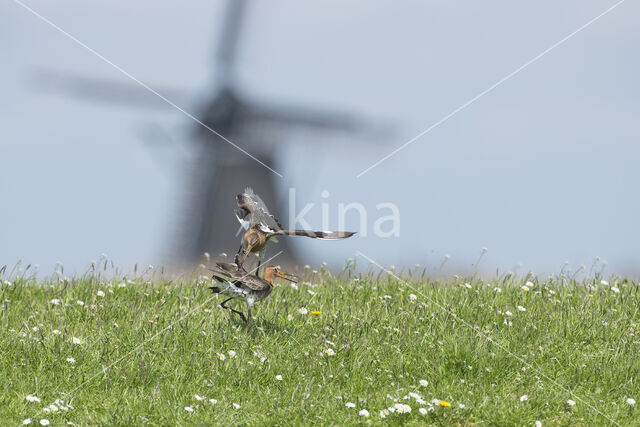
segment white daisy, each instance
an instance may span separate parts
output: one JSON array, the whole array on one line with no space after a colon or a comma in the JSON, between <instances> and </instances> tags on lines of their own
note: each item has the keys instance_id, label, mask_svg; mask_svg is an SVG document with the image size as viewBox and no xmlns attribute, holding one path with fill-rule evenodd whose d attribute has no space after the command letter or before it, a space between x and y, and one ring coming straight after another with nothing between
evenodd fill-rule
<instances>
[{"instance_id":1,"label":"white daisy","mask_svg":"<svg viewBox=\"0 0 640 427\"><path fill-rule=\"evenodd\" d=\"M239 409L240 407L240 405L236 403L232 403L232 405L235 409Z\"/></svg>"},{"instance_id":2,"label":"white daisy","mask_svg":"<svg viewBox=\"0 0 640 427\"><path fill-rule=\"evenodd\" d=\"M76 304L80 306L84 306L85 303L83 301L79 300L78 301L77 299Z\"/></svg>"},{"instance_id":3,"label":"white daisy","mask_svg":"<svg viewBox=\"0 0 640 427\"><path fill-rule=\"evenodd\" d=\"M60 299L53 299L49 301L51 302L50 303L54 305L58 305L62 302L61 301Z\"/></svg>"},{"instance_id":4,"label":"white daisy","mask_svg":"<svg viewBox=\"0 0 640 427\"><path fill-rule=\"evenodd\" d=\"M276 375L276 380L281 381L283 381L283 379L282 375Z\"/></svg>"},{"instance_id":5,"label":"white daisy","mask_svg":"<svg viewBox=\"0 0 640 427\"><path fill-rule=\"evenodd\" d=\"M526 311L526 308L522 306L518 305L520 306L517 306L517 309L522 312Z\"/></svg>"},{"instance_id":6,"label":"white daisy","mask_svg":"<svg viewBox=\"0 0 640 427\"><path fill-rule=\"evenodd\" d=\"M69 363L73 364L77 361L72 357L68 357L67 359L66 357L66 361Z\"/></svg>"},{"instance_id":7,"label":"white daisy","mask_svg":"<svg viewBox=\"0 0 640 427\"><path fill-rule=\"evenodd\" d=\"M232 350L230 350L229 349L228 354L230 358L234 358L236 356L236 352Z\"/></svg>"},{"instance_id":8,"label":"white daisy","mask_svg":"<svg viewBox=\"0 0 640 427\"><path fill-rule=\"evenodd\" d=\"M536 420L534 424L535 426L536 427L542 427L542 422L538 420Z\"/></svg>"},{"instance_id":9,"label":"white daisy","mask_svg":"<svg viewBox=\"0 0 640 427\"><path fill-rule=\"evenodd\" d=\"M61 335L61 331L57 329L56 329L51 332L55 335Z\"/></svg>"},{"instance_id":10,"label":"white daisy","mask_svg":"<svg viewBox=\"0 0 640 427\"><path fill-rule=\"evenodd\" d=\"M428 413L427 409L423 408L425 407L420 407L422 408L419 408L419 413L423 415L426 415Z\"/></svg>"},{"instance_id":11,"label":"white daisy","mask_svg":"<svg viewBox=\"0 0 640 427\"><path fill-rule=\"evenodd\" d=\"M419 382L420 386L425 387L429 385L427 384L429 384L427 380L421 379Z\"/></svg>"},{"instance_id":12,"label":"white daisy","mask_svg":"<svg viewBox=\"0 0 640 427\"><path fill-rule=\"evenodd\" d=\"M566 403L571 407L575 406L576 404L576 402L570 399L568 399Z\"/></svg>"},{"instance_id":13,"label":"white daisy","mask_svg":"<svg viewBox=\"0 0 640 427\"><path fill-rule=\"evenodd\" d=\"M355 404L351 402L347 402L345 406L349 408L353 408L357 406Z\"/></svg>"},{"instance_id":14,"label":"white daisy","mask_svg":"<svg viewBox=\"0 0 640 427\"><path fill-rule=\"evenodd\" d=\"M502 292L502 289L498 287L495 287L494 290L495 292L500 293Z\"/></svg>"},{"instance_id":15,"label":"white daisy","mask_svg":"<svg viewBox=\"0 0 640 427\"><path fill-rule=\"evenodd\" d=\"M618 288L614 286L612 286L611 288L611 292L612 291L615 293L620 293L620 292L619 288Z\"/></svg>"},{"instance_id":16,"label":"white daisy","mask_svg":"<svg viewBox=\"0 0 640 427\"><path fill-rule=\"evenodd\" d=\"M636 404L636 401L632 398L627 398L626 401L627 404L632 406Z\"/></svg>"},{"instance_id":17,"label":"white daisy","mask_svg":"<svg viewBox=\"0 0 640 427\"><path fill-rule=\"evenodd\" d=\"M97 292L97 296L104 297L105 295L105 293L101 290L100 290Z\"/></svg>"},{"instance_id":18,"label":"white daisy","mask_svg":"<svg viewBox=\"0 0 640 427\"><path fill-rule=\"evenodd\" d=\"M30 402L40 402L40 400L37 396L31 395L27 395L26 398L27 401Z\"/></svg>"},{"instance_id":19,"label":"white daisy","mask_svg":"<svg viewBox=\"0 0 640 427\"><path fill-rule=\"evenodd\" d=\"M206 397L201 396L197 394L195 394L194 397L196 400L201 401L206 399Z\"/></svg>"},{"instance_id":20,"label":"white daisy","mask_svg":"<svg viewBox=\"0 0 640 427\"><path fill-rule=\"evenodd\" d=\"M80 344L82 343L80 339L76 337L73 337L72 340L73 343L76 344Z\"/></svg>"},{"instance_id":21,"label":"white daisy","mask_svg":"<svg viewBox=\"0 0 640 427\"><path fill-rule=\"evenodd\" d=\"M28 419L23 420L22 424L25 425L31 424L31 420L30 418L26 418Z\"/></svg>"},{"instance_id":22,"label":"white daisy","mask_svg":"<svg viewBox=\"0 0 640 427\"><path fill-rule=\"evenodd\" d=\"M218 358L223 361L227 358L226 357L225 355L221 353L217 353Z\"/></svg>"},{"instance_id":23,"label":"white daisy","mask_svg":"<svg viewBox=\"0 0 640 427\"><path fill-rule=\"evenodd\" d=\"M410 294L409 297L410 301L415 301L417 300L417 296L414 294Z\"/></svg>"},{"instance_id":24,"label":"white daisy","mask_svg":"<svg viewBox=\"0 0 640 427\"><path fill-rule=\"evenodd\" d=\"M336 354L334 350L330 348L329 348L324 352L329 356L334 356Z\"/></svg>"},{"instance_id":25,"label":"white daisy","mask_svg":"<svg viewBox=\"0 0 640 427\"><path fill-rule=\"evenodd\" d=\"M369 411L366 409L361 409L358 415L361 417L369 417L370 415Z\"/></svg>"},{"instance_id":26,"label":"white daisy","mask_svg":"<svg viewBox=\"0 0 640 427\"><path fill-rule=\"evenodd\" d=\"M209 402L214 405L218 403L217 399L212 399L214 398L210 399L209 398Z\"/></svg>"},{"instance_id":27,"label":"white daisy","mask_svg":"<svg viewBox=\"0 0 640 427\"><path fill-rule=\"evenodd\" d=\"M49 420L45 419L41 419L40 422L40 423L42 426L46 426L50 424Z\"/></svg>"},{"instance_id":28,"label":"white daisy","mask_svg":"<svg viewBox=\"0 0 640 427\"><path fill-rule=\"evenodd\" d=\"M190 406L186 406L185 408L184 406L184 410L190 413L193 413L194 411L194 409Z\"/></svg>"},{"instance_id":29,"label":"white daisy","mask_svg":"<svg viewBox=\"0 0 640 427\"><path fill-rule=\"evenodd\" d=\"M527 401L528 399L528 395L524 394L526 395L523 395L520 397L520 401L523 402Z\"/></svg>"},{"instance_id":30,"label":"white daisy","mask_svg":"<svg viewBox=\"0 0 640 427\"><path fill-rule=\"evenodd\" d=\"M301 314L305 315L309 312L308 311L305 307L300 307L302 308L299 308L298 312Z\"/></svg>"},{"instance_id":31,"label":"white daisy","mask_svg":"<svg viewBox=\"0 0 640 427\"><path fill-rule=\"evenodd\" d=\"M608 286L609 284L609 282L605 280L601 280L601 285Z\"/></svg>"},{"instance_id":32,"label":"white daisy","mask_svg":"<svg viewBox=\"0 0 640 427\"><path fill-rule=\"evenodd\" d=\"M513 316L513 313L508 310L506 312L505 310L505 315L508 316Z\"/></svg>"},{"instance_id":33,"label":"white daisy","mask_svg":"<svg viewBox=\"0 0 640 427\"><path fill-rule=\"evenodd\" d=\"M294 320L293 319L293 315L289 314L288 315L287 317L288 321Z\"/></svg>"},{"instance_id":34,"label":"white daisy","mask_svg":"<svg viewBox=\"0 0 640 427\"><path fill-rule=\"evenodd\" d=\"M464 286L469 289L472 289L472 285L468 284L470 283L465 283Z\"/></svg>"}]
</instances>

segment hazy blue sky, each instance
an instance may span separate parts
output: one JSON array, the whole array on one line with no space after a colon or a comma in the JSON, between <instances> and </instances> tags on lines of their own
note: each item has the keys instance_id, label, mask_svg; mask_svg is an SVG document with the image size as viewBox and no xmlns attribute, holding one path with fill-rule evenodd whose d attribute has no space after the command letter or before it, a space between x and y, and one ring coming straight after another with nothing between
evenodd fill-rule
<instances>
[{"instance_id":1,"label":"hazy blue sky","mask_svg":"<svg viewBox=\"0 0 640 427\"><path fill-rule=\"evenodd\" d=\"M598 256L608 261L608 272L640 272L639 182L640 45L639 4L629 0L360 179L355 175L613 5L615 1L541 1L524 3L507 1L328 1L315 3L283 1L252 2L239 62L244 89L263 98L340 108L394 124L397 132L381 142L289 134L277 169L283 173L281 188L297 187L300 203L327 201L337 224L337 202L361 202L369 208L369 231L377 217L375 203L394 202L401 210L401 237L381 240L372 235L335 244L299 243L310 263L325 260L338 265L359 250L383 264L436 266L447 252L452 271L470 266L484 246L490 249L482 263L486 270L511 269L518 263L537 272L556 272L566 259L574 268ZM0 3L0 194L0 264L12 264L21 257L49 272L57 260L76 272L105 252L120 266L163 262L169 255L187 189L192 123L178 111L124 108L38 92L30 83L33 71L43 68L126 82L127 78L13 2ZM28 5L150 86L180 88L185 109L194 113L215 86L213 55L222 2L127 2L119 0L105 3L28 1ZM166 128L180 143L177 148L149 148L135 131L146 122ZM310 223L320 224L319 206L307 218ZM332 194L325 201L320 195L324 189Z\"/></svg>"}]
</instances>

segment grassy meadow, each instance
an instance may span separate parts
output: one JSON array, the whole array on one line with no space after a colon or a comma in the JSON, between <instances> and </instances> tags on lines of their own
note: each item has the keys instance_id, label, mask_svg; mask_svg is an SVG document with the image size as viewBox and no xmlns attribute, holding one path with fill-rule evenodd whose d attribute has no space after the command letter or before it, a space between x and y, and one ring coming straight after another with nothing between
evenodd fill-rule
<instances>
[{"instance_id":1,"label":"grassy meadow","mask_svg":"<svg viewBox=\"0 0 640 427\"><path fill-rule=\"evenodd\" d=\"M633 399L640 399L640 296L638 282L615 277L576 280L561 274L550 278L503 275L490 280L471 277L427 278L420 269L389 274L367 263L365 273L356 273L352 262L338 276L323 269L300 269L297 286L280 280L270 298L256 306L253 323L247 327L218 306L223 297L210 294L207 271L203 266L193 278L166 278L153 268L123 276L102 260L81 277L66 279L62 273L42 280L19 267L3 269L0 278L0 323L4 337L0 342L1 424L64 425L350 425L354 424L459 425L640 425L640 410Z\"/></svg>"}]
</instances>

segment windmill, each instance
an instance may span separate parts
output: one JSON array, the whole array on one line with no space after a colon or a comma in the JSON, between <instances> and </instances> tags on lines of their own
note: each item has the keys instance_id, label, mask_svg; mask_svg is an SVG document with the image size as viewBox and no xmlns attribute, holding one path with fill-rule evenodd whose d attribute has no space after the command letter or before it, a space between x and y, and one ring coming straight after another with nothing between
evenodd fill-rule
<instances>
[{"instance_id":1,"label":"windmill","mask_svg":"<svg viewBox=\"0 0 640 427\"><path fill-rule=\"evenodd\" d=\"M364 131L371 131L373 127L348 114L298 106L262 103L243 91L238 79L237 58L249 0L227 0L216 51L216 86L209 100L204 102L198 118L204 126L199 125L190 133L197 155L191 169L191 183L185 194L183 219L178 229L171 261L183 266L199 262L204 252L215 254L233 251L239 246L238 224L233 214L235 194L250 185L276 214L287 211L285 200L278 197L280 177L272 170L278 168L276 154L284 149L282 141L285 133L296 128L306 131L341 132L358 133ZM136 86L95 80L90 78L51 77L44 75L48 87L87 99L155 107L162 106L170 108L167 103L145 102L135 95L145 90ZM277 249L285 252L277 260L283 264L297 264L288 239L283 239Z\"/></svg>"}]
</instances>

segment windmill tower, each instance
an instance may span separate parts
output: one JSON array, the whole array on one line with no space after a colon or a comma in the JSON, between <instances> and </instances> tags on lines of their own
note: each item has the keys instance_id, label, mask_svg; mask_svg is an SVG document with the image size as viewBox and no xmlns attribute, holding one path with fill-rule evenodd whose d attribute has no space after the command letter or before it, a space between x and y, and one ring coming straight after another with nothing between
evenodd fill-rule
<instances>
[{"instance_id":1,"label":"windmill tower","mask_svg":"<svg viewBox=\"0 0 640 427\"><path fill-rule=\"evenodd\" d=\"M342 113L332 113L298 106L262 105L244 94L237 79L236 60L247 7L247 0L228 0L221 27L216 58L219 79L215 94L203 111L200 118L207 126L256 157L263 165L231 145L205 127L198 127L195 133L199 152L197 163L193 169L193 189L186 204L188 209L179 244L179 252L183 263L193 262L201 258L204 252L216 253L235 251L241 239L237 232L239 226L233 214L235 195L249 185L254 189L277 216L287 211L286 200L277 196L282 192L285 196L287 191L278 188L281 178L269 168L279 169L275 154L286 148L280 142L284 132L291 128L305 128L310 131L340 131L355 132L363 128L359 121ZM291 250L290 239L282 239L276 250L285 252L277 258L279 264L293 264L297 261Z\"/></svg>"}]
</instances>

